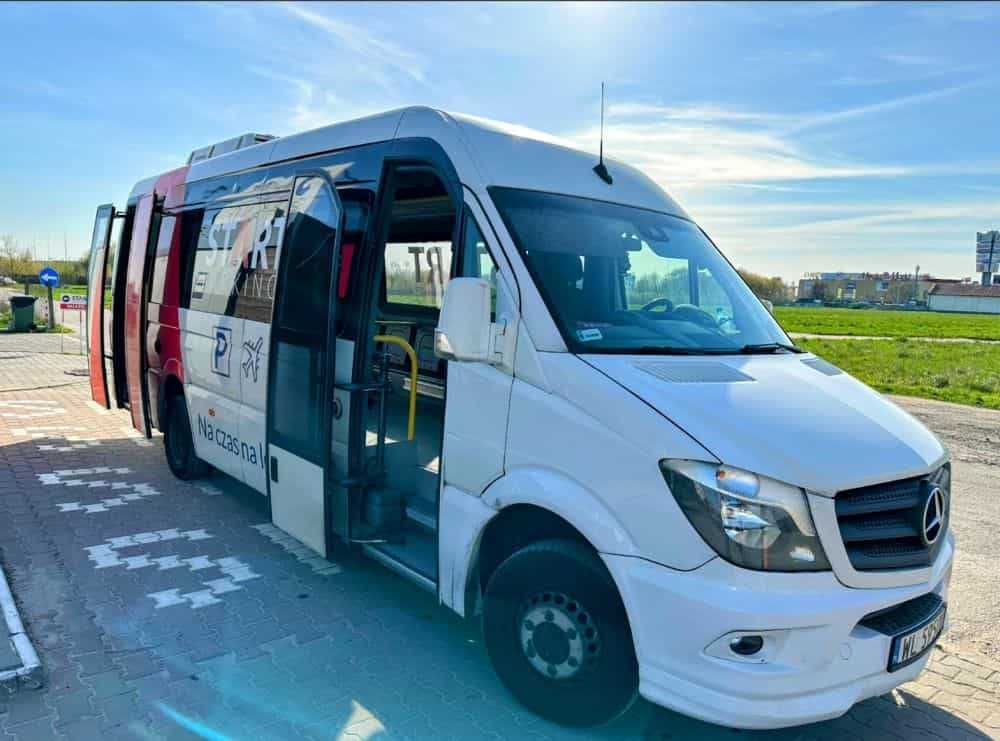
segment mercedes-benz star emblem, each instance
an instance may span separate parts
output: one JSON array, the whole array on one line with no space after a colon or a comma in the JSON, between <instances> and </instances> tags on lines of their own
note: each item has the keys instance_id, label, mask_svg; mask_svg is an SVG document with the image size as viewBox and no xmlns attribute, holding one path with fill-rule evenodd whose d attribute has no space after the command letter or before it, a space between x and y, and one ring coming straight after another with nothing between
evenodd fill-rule
<instances>
[{"instance_id":1,"label":"mercedes-benz star emblem","mask_svg":"<svg viewBox=\"0 0 1000 741\"><path fill-rule=\"evenodd\" d=\"M921 537L926 547L930 547L938 540L944 528L945 506L945 495L940 487L935 486L930 492L926 501L923 512Z\"/></svg>"}]
</instances>

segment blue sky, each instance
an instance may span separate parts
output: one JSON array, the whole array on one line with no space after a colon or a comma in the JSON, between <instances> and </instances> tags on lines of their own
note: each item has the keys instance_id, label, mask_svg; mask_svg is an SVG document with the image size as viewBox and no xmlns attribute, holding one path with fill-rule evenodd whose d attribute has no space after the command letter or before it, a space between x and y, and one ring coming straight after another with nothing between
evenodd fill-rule
<instances>
[{"instance_id":1,"label":"blue sky","mask_svg":"<svg viewBox=\"0 0 1000 741\"><path fill-rule=\"evenodd\" d=\"M13 233L40 255L62 256L64 234L72 256L86 250L95 205L123 201L135 180L182 165L191 149L247 131L285 134L414 102L524 124L596 148L599 82L608 83L607 153L640 166L677 198L738 265L791 279L808 270L924 270L953 277L972 274L975 232L1000 226L1000 4L728 4L724 5L470 4L248 5L90 4L0 5L5 42L0 69L0 233Z\"/></svg>"}]
</instances>

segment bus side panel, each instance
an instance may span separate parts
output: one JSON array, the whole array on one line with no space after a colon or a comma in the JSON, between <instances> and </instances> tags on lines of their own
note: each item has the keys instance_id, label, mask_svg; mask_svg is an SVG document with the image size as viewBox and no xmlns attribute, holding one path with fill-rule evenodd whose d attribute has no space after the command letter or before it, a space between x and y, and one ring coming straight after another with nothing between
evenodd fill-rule
<instances>
[{"instance_id":1,"label":"bus side panel","mask_svg":"<svg viewBox=\"0 0 1000 741\"><path fill-rule=\"evenodd\" d=\"M184 390L195 449L198 457L220 470L239 480L244 481L242 456L251 454L249 450L244 451L240 435L240 356L238 348L242 347L244 320L198 310L184 309L181 315L181 334L186 376ZM259 461L261 450L254 450L255 456Z\"/></svg>"},{"instance_id":2,"label":"bus side panel","mask_svg":"<svg viewBox=\"0 0 1000 741\"><path fill-rule=\"evenodd\" d=\"M143 309L145 266L154 199L153 193L142 197L137 208L133 228L131 247L128 258L125 291L125 364L130 412L134 428L146 436L150 435L147 396L144 383L143 352L145 341L145 330L143 326Z\"/></svg>"}]
</instances>

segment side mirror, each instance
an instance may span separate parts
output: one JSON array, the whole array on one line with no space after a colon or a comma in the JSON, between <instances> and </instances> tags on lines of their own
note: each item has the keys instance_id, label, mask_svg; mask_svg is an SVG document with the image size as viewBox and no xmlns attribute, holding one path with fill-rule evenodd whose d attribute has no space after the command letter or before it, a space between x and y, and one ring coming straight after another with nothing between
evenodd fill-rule
<instances>
[{"instance_id":1,"label":"side mirror","mask_svg":"<svg viewBox=\"0 0 1000 741\"><path fill-rule=\"evenodd\" d=\"M491 334L491 290L488 282L481 278L454 278L449 282L445 291L438 324L435 333L435 353L438 357L449 360L487 362L491 360L490 348Z\"/></svg>"},{"instance_id":2,"label":"side mirror","mask_svg":"<svg viewBox=\"0 0 1000 741\"><path fill-rule=\"evenodd\" d=\"M769 313L773 314L774 309L773 304L770 300L766 299L761 299L762 304L763 304Z\"/></svg>"}]
</instances>

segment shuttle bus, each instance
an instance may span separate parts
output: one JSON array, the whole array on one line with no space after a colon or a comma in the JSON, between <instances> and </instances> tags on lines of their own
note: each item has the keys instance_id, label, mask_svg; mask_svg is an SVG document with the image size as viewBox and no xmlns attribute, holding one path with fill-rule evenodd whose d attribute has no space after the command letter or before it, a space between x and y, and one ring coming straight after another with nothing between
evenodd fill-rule
<instances>
[{"instance_id":1,"label":"shuttle bus","mask_svg":"<svg viewBox=\"0 0 1000 741\"><path fill-rule=\"evenodd\" d=\"M266 496L274 524L326 558L342 547L360 551L426 589L456 614L481 621L487 650L501 680L522 703L547 718L576 727L604 723L625 711L636 697L715 723L747 728L774 728L832 718L919 675L944 624L954 542L949 526L950 466L947 450L918 421L838 368L796 347L707 236L669 195L633 167L575 150L557 139L511 125L415 106L283 138L249 134L195 151L185 166L139 182L123 204L97 208L89 275L90 385L96 404L127 409L138 432L162 431L167 465L182 480L219 470Z\"/></svg>"}]
</instances>

